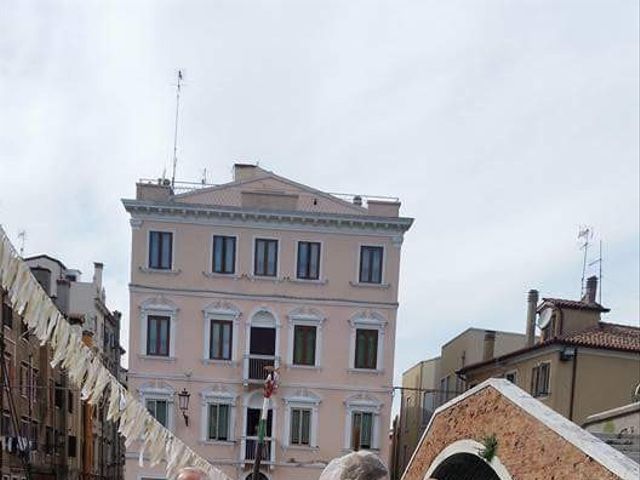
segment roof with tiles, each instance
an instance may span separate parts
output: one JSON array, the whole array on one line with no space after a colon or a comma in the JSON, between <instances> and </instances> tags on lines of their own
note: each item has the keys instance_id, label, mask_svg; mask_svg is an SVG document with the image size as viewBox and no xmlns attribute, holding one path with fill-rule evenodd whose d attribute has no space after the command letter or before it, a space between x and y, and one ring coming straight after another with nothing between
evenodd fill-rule
<instances>
[{"instance_id":1,"label":"roof with tiles","mask_svg":"<svg viewBox=\"0 0 640 480\"><path fill-rule=\"evenodd\" d=\"M554 340L567 344L598 348L603 348L636 352L640 352L640 327L601 322L596 326L580 332L575 332ZM553 343L553 339L547 343Z\"/></svg>"},{"instance_id":2,"label":"roof with tiles","mask_svg":"<svg viewBox=\"0 0 640 480\"><path fill-rule=\"evenodd\" d=\"M609 309L596 302L590 302L555 298L543 298L540 307L537 308L538 312L550 305L562 308L580 310L587 310L592 311L609 312Z\"/></svg>"},{"instance_id":3,"label":"roof with tiles","mask_svg":"<svg viewBox=\"0 0 640 480\"><path fill-rule=\"evenodd\" d=\"M640 353L640 327L603 322L599 322L597 326L578 332L574 332L538 343L533 346L514 351L504 355L485 361L469 365L461 369L456 373L464 373L477 368L486 366L536 350L555 345L564 345L620 351L636 353Z\"/></svg>"}]
</instances>

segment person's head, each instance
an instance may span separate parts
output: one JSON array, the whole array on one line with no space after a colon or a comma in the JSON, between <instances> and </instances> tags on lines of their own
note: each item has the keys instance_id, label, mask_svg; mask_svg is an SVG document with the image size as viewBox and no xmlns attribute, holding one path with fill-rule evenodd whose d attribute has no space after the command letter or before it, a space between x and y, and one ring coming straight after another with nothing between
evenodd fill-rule
<instances>
[{"instance_id":1,"label":"person's head","mask_svg":"<svg viewBox=\"0 0 640 480\"><path fill-rule=\"evenodd\" d=\"M207 480L207 475L202 470L195 468L185 468L180 471L178 475L177 480Z\"/></svg>"}]
</instances>

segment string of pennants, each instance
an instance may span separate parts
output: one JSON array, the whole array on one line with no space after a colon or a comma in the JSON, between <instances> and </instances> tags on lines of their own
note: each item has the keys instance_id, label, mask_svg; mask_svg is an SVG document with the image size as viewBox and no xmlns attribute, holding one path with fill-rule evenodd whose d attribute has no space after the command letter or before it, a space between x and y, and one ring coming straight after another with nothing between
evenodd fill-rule
<instances>
[{"instance_id":1,"label":"string of pennants","mask_svg":"<svg viewBox=\"0 0 640 480\"><path fill-rule=\"evenodd\" d=\"M59 366L65 369L71 382L81 391L82 399L94 406L104 399L108 402L107 420L119 423L119 432L125 437L125 446L129 447L134 441L140 441L139 464L143 467L146 451L149 465L153 467L164 462L167 478L174 479L181 468L188 466L198 468L206 472L211 480L231 480L228 476L205 460L156 420L142 403L132 395L104 365L98 355L83 343L80 327L69 323L33 275L29 266L21 259L0 225L0 286L6 291L10 306L24 321L43 346L48 343L53 351L51 363L52 368Z\"/></svg>"}]
</instances>

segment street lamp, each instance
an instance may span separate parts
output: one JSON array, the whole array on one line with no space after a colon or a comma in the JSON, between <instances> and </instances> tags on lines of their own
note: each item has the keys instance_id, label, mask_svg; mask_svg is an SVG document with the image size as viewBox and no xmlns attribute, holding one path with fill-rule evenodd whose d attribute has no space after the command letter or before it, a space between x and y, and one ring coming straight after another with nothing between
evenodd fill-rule
<instances>
[{"instance_id":1,"label":"street lamp","mask_svg":"<svg viewBox=\"0 0 640 480\"><path fill-rule=\"evenodd\" d=\"M178 394L179 408L183 415L185 422L185 424L188 428L189 424L189 418L187 413L189 405L190 394L184 387L183 390Z\"/></svg>"}]
</instances>

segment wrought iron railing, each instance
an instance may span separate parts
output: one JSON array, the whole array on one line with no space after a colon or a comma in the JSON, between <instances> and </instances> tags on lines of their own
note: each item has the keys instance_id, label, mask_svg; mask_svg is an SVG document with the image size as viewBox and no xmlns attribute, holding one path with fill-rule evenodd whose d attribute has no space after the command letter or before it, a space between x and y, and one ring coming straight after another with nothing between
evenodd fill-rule
<instances>
[{"instance_id":1,"label":"wrought iron railing","mask_svg":"<svg viewBox=\"0 0 640 480\"><path fill-rule=\"evenodd\" d=\"M245 356L244 363L244 380L264 381L268 373L267 371L267 367L278 368L278 357L274 356L250 354Z\"/></svg>"},{"instance_id":2,"label":"wrought iron railing","mask_svg":"<svg viewBox=\"0 0 640 480\"><path fill-rule=\"evenodd\" d=\"M244 461L253 461L256 457L258 438L257 436L251 436L243 438L243 446L242 451L244 454ZM265 437L262 455L262 463L270 463L275 461L274 457L275 449L273 448L274 440L269 437Z\"/></svg>"}]
</instances>

